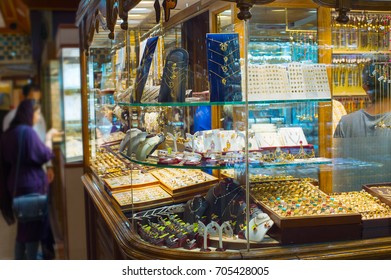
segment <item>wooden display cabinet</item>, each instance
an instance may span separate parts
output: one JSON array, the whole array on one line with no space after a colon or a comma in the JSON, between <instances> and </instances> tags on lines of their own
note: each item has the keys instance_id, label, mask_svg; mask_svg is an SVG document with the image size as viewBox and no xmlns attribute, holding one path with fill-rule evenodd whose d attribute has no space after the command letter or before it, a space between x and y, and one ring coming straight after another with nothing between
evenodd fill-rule
<instances>
[{"instance_id":1,"label":"wooden display cabinet","mask_svg":"<svg viewBox=\"0 0 391 280\"><path fill-rule=\"evenodd\" d=\"M132 216L136 205L131 205L124 213L111 195L106 191L102 182L91 170L91 163L89 137L84 137L83 145L85 173L82 180L85 187L88 251L88 258L93 259L391 259L391 237L375 238L368 240L360 240L361 234L361 220L359 215L349 215L338 217L334 217L287 219L279 217L270 211L270 215L280 229L269 234L276 237L282 244L303 243L299 245L279 245L268 248L260 248L242 249L224 252L205 252L170 249L151 245L140 238L132 222ZM83 118L83 136L89 136L89 105L87 81L87 58L88 50L94 40L109 40L108 38L103 39L102 35L95 32L99 27L99 22L102 15L99 11L100 0L91 1L85 0L80 3L76 21L80 28L81 44L81 62ZM317 9L318 15L317 21L319 33L318 42L323 46L331 45L330 22L331 18L330 9L322 7L309 0L294 1L290 0L276 0L267 7L286 8L312 8ZM209 17L214 16L228 6L233 11L238 12L234 4L218 1L206 1L196 3L181 13L173 15L169 21L162 24L164 29L168 29L204 13L209 13ZM317 124L319 139L319 155L325 157L331 157L332 137L331 128L329 124L331 120L331 106L322 101L319 104L319 111ZM118 1L109 1L104 14L108 15L107 22L110 40L114 37L118 10L114 9L114 4ZM327 193L332 191L332 175L330 169L324 168L318 174L321 190ZM222 110L220 106L213 106L212 113L212 127L220 127ZM326 48L320 48L318 54L320 63L331 63L331 50ZM191 57L195 60L202 52L196 38L186 41L198 54ZM127 27L127 12L120 7L119 21L123 20L121 27ZM244 35L244 25L239 23L235 16L236 27L234 31ZM204 90L201 77L194 77L199 90ZM188 193L180 194L177 201L189 199ZM133 46L127 46L126 51L132 51ZM210 31L217 31L217 27L212 27ZM207 187L201 189L199 193L207 190ZM195 26L194 21L188 26ZM206 62L202 60L204 67ZM315 244L310 242L322 242Z\"/></svg>"}]
</instances>

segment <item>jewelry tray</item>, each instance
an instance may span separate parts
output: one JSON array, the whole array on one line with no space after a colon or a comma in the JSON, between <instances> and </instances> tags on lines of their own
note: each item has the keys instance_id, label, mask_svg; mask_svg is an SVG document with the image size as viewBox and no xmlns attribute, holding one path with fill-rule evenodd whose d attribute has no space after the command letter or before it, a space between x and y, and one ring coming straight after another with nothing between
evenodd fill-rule
<instances>
[{"instance_id":1,"label":"jewelry tray","mask_svg":"<svg viewBox=\"0 0 391 280\"><path fill-rule=\"evenodd\" d=\"M115 192L112 192L112 196L117 203L123 211L134 209L132 210L140 210L152 208L167 205L172 203L172 197L162 188L160 184L150 186L137 188L129 190L119 190ZM132 203L132 193L133 195L133 206Z\"/></svg>"},{"instance_id":2,"label":"jewelry tray","mask_svg":"<svg viewBox=\"0 0 391 280\"><path fill-rule=\"evenodd\" d=\"M391 236L391 218L377 218L379 219L362 220L363 234L363 238L373 238L378 237ZM363 189L367 192L373 196L378 198L382 202L391 207L391 182L384 182L386 183L367 184L363 185ZM379 187L385 187L383 192Z\"/></svg>"},{"instance_id":3,"label":"jewelry tray","mask_svg":"<svg viewBox=\"0 0 391 280\"><path fill-rule=\"evenodd\" d=\"M175 200L175 201L179 201L177 199L184 196L184 198L191 197L195 194L199 194L201 192L205 192L205 194L214 183L218 182L218 178L203 172L207 180L201 183L198 183L190 185L183 186L176 188L169 184L169 182L159 175L159 171L151 171L151 174L155 176L160 182L163 188L171 195L172 195Z\"/></svg>"},{"instance_id":4,"label":"jewelry tray","mask_svg":"<svg viewBox=\"0 0 391 280\"><path fill-rule=\"evenodd\" d=\"M257 200L251 190L251 185L250 188L250 195L251 199L259 204L264 212L267 213L274 222L274 224L267 234L282 244L300 244L318 242L323 242L361 239L361 215L357 213L321 215L305 216L283 217L279 215L262 202ZM319 190L320 193L325 194Z\"/></svg>"},{"instance_id":5,"label":"jewelry tray","mask_svg":"<svg viewBox=\"0 0 391 280\"><path fill-rule=\"evenodd\" d=\"M132 178L130 174L129 175L121 176L113 178L108 178L104 179L105 182L108 187L111 191L119 190L121 189L136 188L144 186L154 185L159 183L159 182L152 174L148 173L141 173L141 172L138 174L134 174L133 173Z\"/></svg>"}]
</instances>

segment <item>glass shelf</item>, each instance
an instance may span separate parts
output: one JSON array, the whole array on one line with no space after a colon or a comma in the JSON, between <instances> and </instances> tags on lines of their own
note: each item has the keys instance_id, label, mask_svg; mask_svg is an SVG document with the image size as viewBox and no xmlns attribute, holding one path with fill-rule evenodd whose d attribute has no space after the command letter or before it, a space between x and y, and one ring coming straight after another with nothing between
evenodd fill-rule
<instances>
[{"instance_id":1,"label":"glass shelf","mask_svg":"<svg viewBox=\"0 0 391 280\"><path fill-rule=\"evenodd\" d=\"M366 54L387 54L391 55L391 51L370 51L352 50L333 50L333 54Z\"/></svg>"},{"instance_id":2,"label":"glass shelf","mask_svg":"<svg viewBox=\"0 0 391 280\"><path fill-rule=\"evenodd\" d=\"M245 101L227 102L207 102L203 101L201 102L188 102L152 103L132 103L120 102L117 104L121 106L142 107L183 107L204 106L212 106L235 105L245 105L246 103ZM332 98L317 98L311 99L305 98L307 99L300 99L278 100L271 100L249 101L248 104L251 105L259 105L280 104L306 103L313 102L330 102Z\"/></svg>"},{"instance_id":3,"label":"glass shelf","mask_svg":"<svg viewBox=\"0 0 391 280\"><path fill-rule=\"evenodd\" d=\"M158 158L154 157L149 157L146 161L142 161L138 160L133 157L130 157L123 153L120 154L132 162L137 164L156 167L161 168L170 168L193 169L211 169L215 170L232 169L245 169L245 162L230 163L226 163L223 165L215 165L208 163L205 161L201 161L201 163L197 165L170 164L158 164ZM264 168L285 167L308 165L318 165L331 164L333 160L326 158L313 158L309 159L295 159L294 161L281 163L273 163L249 162L249 168L253 169L258 168Z\"/></svg>"}]
</instances>

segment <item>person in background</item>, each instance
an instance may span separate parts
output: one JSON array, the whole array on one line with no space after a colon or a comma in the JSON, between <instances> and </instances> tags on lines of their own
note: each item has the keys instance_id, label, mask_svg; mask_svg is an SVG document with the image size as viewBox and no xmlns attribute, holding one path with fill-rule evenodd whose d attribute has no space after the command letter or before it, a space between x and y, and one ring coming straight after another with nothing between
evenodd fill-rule
<instances>
[{"instance_id":1,"label":"person in background","mask_svg":"<svg viewBox=\"0 0 391 280\"><path fill-rule=\"evenodd\" d=\"M332 111L333 115L332 120L332 129L333 133L334 133L342 117L343 116L347 114L346 110L342 103L340 101L333 99L332 100Z\"/></svg>"},{"instance_id":2,"label":"person in background","mask_svg":"<svg viewBox=\"0 0 391 280\"><path fill-rule=\"evenodd\" d=\"M22 87L22 92L24 99L31 99L39 102L41 98L41 90L37 85L33 84L28 84ZM47 129L46 122L41 111L39 118L37 122L33 127L36 132L43 143L45 142L45 140ZM16 114L17 108L9 111L5 116L3 120L3 124L2 128L4 133L8 129L12 121ZM46 171L48 178L50 184L54 178L54 172L50 161L46 166Z\"/></svg>"},{"instance_id":3,"label":"person in background","mask_svg":"<svg viewBox=\"0 0 391 280\"><path fill-rule=\"evenodd\" d=\"M50 224L49 217L46 222L46 228L41 245L42 249L42 258L47 259L53 259L55 254L54 249L54 242L55 244L53 233ZM31 83L24 86L23 85L22 92L24 100L35 100L36 102L40 102L42 94L39 86ZM42 142L45 143L46 139L47 130L46 121L40 109L40 113L37 122L33 126L33 128L37 133ZM7 115L3 118L3 132L5 132L9 127L16 114L17 108L9 111ZM44 165L44 168L49 184L53 182L54 178L54 173L53 166L51 160ZM54 134L59 132L52 129L49 131Z\"/></svg>"},{"instance_id":4,"label":"person in background","mask_svg":"<svg viewBox=\"0 0 391 280\"><path fill-rule=\"evenodd\" d=\"M8 224L12 224L15 220L12 210L12 197L33 193L41 193L43 194L48 192L48 179L42 167L47 162L54 157L51 149L52 137L52 133L46 135L45 140L46 146L42 141L32 126L38 122L40 117L40 107L34 100L26 99L19 104L15 116L10 124L9 128L2 135L0 139L0 166L2 178L0 183L1 195L1 209L4 217ZM25 222L24 223L18 222L15 249L15 259L36 259L40 240L45 232L45 220L41 221ZM20 149L22 153L20 158L18 174L17 175L18 156ZM23 131L23 137L21 137Z\"/></svg>"},{"instance_id":5,"label":"person in background","mask_svg":"<svg viewBox=\"0 0 391 280\"><path fill-rule=\"evenodd\" d=\"M382 72L382 66L371 64L364 67L363 74L363 87L369 97L371 104L366 109L362 109L346 115L341 118L334 133L334 138L368 137L371 136L391 136L391 94L388 82L390 78L385 76Z\"/></svg>"}]
</instances>

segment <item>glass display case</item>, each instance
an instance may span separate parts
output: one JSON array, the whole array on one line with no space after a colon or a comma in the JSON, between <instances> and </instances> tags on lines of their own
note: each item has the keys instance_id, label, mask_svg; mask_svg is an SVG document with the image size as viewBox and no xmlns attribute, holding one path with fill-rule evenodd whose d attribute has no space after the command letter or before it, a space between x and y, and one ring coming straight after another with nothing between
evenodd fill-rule
<instances>
[{"instance_id":1,"label":"glass display case","mask_svg":"<svg viewBox=\"0 0 391 280\"><path fill-rule=\"evenodd\" d=\"M120 29L121 18L115 23L113 41L103 37L109 32L101 31L91 43L88 59L89 161L95 184L105 195L109 205L121 213L120 220L143 247L142 257L150 250L161 257L172 254L169 249L176 249L185 258L239 258L240 254L258 254L256 248L279 247L289 244L354 240L371 237L388 236L386 223L391 217L391 208L367 192L359 192L365 184L390 181L386 154L390 152L385 140L376 146L377 156L367 147L374 138L357 139L338 137L333 128L333 109L335 105L333 88L335 64L324 53L331 42L322 41L326 32L332 33L332 11L328 9L330 22L320 21L316 4L298 5L291 4L286 8L256 5L251 10L252 18L247 21L236 20L236 10L229 4L193 13L202 3L195 1L188 5L180 4L171 14L178 24L156 23L150 6L141 1L134 11L149 10L149 15L139 22L129 18L129 30L125 32ZM384 131L388 129L387 118L375 124ZM378 220L381 224L381 230L371 228ZM211 31L209 19L216 24ZM364 208L366 202L374 207Z\"/></svg>"},{"instance_id":2,"label":"glass display case","mask_svg":"<svg viewBox=\"0 0 391 280\"><path fill-rule=\"evenodd\" d=\"M80 55L79 48L68 48L64 47L60 49L60 74L62 114L62 125L64 132L64 138L63 151L67 163L74 162L79 162L83 159L82 129L81 114L82 110L81 105L81 94L80 71Z\"/></svg>"},{"instance_id":3,"label":"glass display case","mask_svg":"<svg viewBox=\"0 0 391 280\"><path fill-rule=\"evenodd\" d=\"M43 88L44 92L49 93L50 99L47 105L50 109L51 114L47 121L49 127L53 127L59 131L63 131L62 110L60 83L59 74L60 76L60 64L59 60L49 60L46 64L43 71L44 73L44 83ZM60 142L62 137L59 137Z\"/></svg>"}]
</instances>

